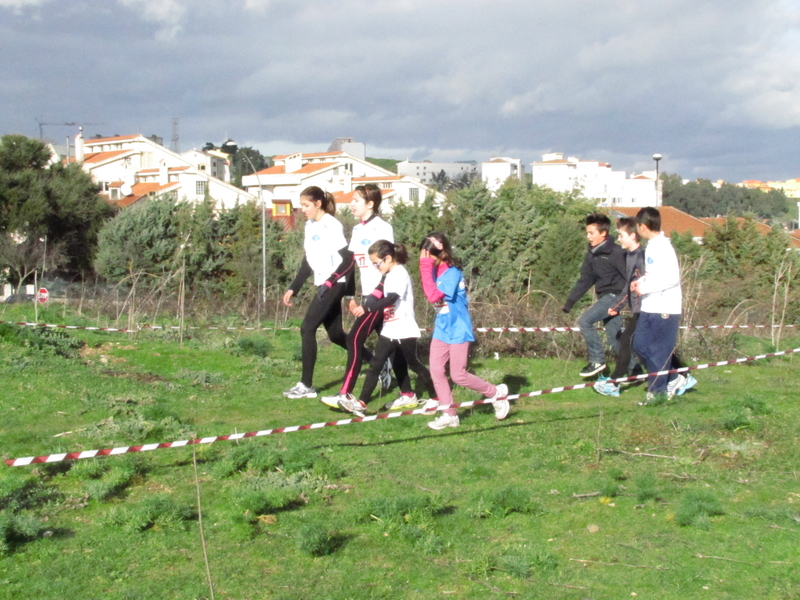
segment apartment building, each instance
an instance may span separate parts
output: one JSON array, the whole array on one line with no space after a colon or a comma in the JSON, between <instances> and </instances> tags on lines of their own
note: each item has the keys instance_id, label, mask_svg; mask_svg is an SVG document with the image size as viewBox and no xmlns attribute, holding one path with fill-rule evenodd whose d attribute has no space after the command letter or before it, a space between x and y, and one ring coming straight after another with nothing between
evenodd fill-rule
<instances>
[{"instance_id":1,"label":"apartment building","mask_svg":"<svg viewBox=\"0 0 800 600\"><path fill-rule=\"evenodd\" d=\"M436 203L444 202L444 195L435 191L414 177L398 175L344 151L315 153L298 153L274 156L273 166L242 178L242 185L250 194L259 198L276 219L293 219L294 209L299 209L300 192L311 185L333 193L338 203L349 204L349 196L357 186L372 182L383 190L384 202L381 208L384 213L391 213L393 205L400 202L411 203L424 200L431 193Z\"/></svg>"},{"instance_id":2,"label":"apartment building","mask_svg":"<svg viewBox=\"0 0 800 600\"><path fill-rule=\"evenodd\" d=\"M624 171L614 171L609 163L590 160L582 160L573 156L564 158L564 153L555 153L544 154L541 161L531 163L532 183L561 192L570 192L578 189L585 197L597 200L600 206L610 207L625 206L661 206L661 191L656 184L656 171L647 171L627 177Z\"/></svg>"},{"instance_id":3,"label":"apartment building","mask_svg":"<svg viewBox=\"0 0 800 600\"><path fill-rule=\"evenodd\" d=\"M478 163L474 161L450 162L434 162L430 161L412 162L407 159L397 163L397 173L401 175L405 175L414 177L426 184L431 184L434 180L434 176L438 176L443 171L450 180L456 180L466 176L470 178L477 178L480 173Z\"/></svg>"},{"instance_id":4,"label":"apartment building","mask_svg":"<svg viewBox=\"0 0 800 600\"><path fill-rule=\"evenodd\" d=\"M240 203L255 199L254 195L229 184L230 173L226 158L194 151L179 155L141 134L103 138L85 139L80 132L75 138L74 156L68 161L78 162L100 187L101 193L110 203L122 208L146 198L167 193L182 201L199 202L208 196L217 202L217 208L231 208Z\"/></svg>"}]
</instances>

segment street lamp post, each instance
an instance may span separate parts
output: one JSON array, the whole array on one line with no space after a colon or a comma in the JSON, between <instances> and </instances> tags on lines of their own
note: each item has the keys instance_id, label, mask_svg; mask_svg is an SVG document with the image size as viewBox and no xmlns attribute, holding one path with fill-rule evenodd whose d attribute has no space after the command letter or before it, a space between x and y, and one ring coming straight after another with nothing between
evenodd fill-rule
<instances>
[{"instance_id":1,"label":"street lamp post","mask_svg":"<svg viewBox=\"0 0 800 600\"><path fill-rule=\"evenodd\" d=\"M259 190L259 197L261 201L262 257L262 302L265 308L267 298L266 294L267 284L266 286L267 272L266 245L266 209L260 177L252 161L249 157L246 152L242 152L244 157L250 165L253 172L257 179ZM233 140L229 139L222 145L221 150L230 155L232 160L238 149L237 145Z\"/></svg>"},{"instance_id":2,"label":"street lamp post","mask_svg":"<svg viewBox=\"0 0 800 600\"><path fill-rule=\"evenodd\" d=\"M652 158L655 162L656 166L656 180L655 184L656 194L656 205L657 207L661 205L660 185L659 168L659 162L662 158L662 154L654 154Z\"/></svg>"}]
</instances>

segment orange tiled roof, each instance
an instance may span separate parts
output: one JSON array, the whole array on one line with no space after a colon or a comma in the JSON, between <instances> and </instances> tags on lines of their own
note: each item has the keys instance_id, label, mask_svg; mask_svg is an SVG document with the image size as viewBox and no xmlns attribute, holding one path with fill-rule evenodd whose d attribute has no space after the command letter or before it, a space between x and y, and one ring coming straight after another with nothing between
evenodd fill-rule
<instances>
[{"instance_id":1,"label":"orange tiled roof","mask_svg":"<svg viewBox=\"0 0 800 600\"><path fill-rule=\"evenodd\" d=\"M118 150L114 151L88 153L84 155L84 163L97 164L124 154L131 153L131 150ZM73 164L77 162L76 156L70 156L68 159L66 158L62 160L62 164Z\"/></svg>"},{"instance_id":2,"label":"orange tiled roof","mask_svg":"<svg viewBox=\"0 0 800 600\"><path fill-rule=\"evenodd\" d=\"M341 156L345 153L341 151L337 152L331 152L309 153L301 153L302 158L312 158ZM283 160L294 154L288 154L286 155L278 155L273 157L273 160Z\"/></svg>"},{"instance_id":3,"label":"orange tiled roof","mask_svg":"<svg viewBox=\"0 0 800 600\"><path fill-rule=\"evenodd\" d=\"M136 202L143 197L176 189L180 187L180 183L176 182L172 182L167 184L160 184L156 182L140 182L133 185L131 194L118 200L108 200L111 205L121 208L127 207Z\"/></svg>"},{"instance_id":4,"label":"orange tiled roof","mask_svg":"<svg viewBox=\"0 0 800 600\"><path fill-rule=\"evenodd\" d=\"M160 168L146 168L148 169L143 169L137 172L137 174L143 174L158 173ZM169 167L168 170L169 172L184 171L189 169L189 166L178 166L176 167Z\"/></svg>"},{"instance_id":5,"label":"orange tiled roof","mask_svg":"<svg viewBox=\"0 0 800 600\"><path fill-rule=\"evenodd\" d=\"M702 220L671 206L662 206L657 208L661 214L662 224L661 230L668 236L673 232L677 232L681 234L689 232L695 237L703 238L710 228L710 225ZM629 217L635 217L641 207L611 207L611 213L619 213Z\"/></svg>"},{"instance_id":6,"label":"orange tiled roof","mask_svg":"<svg viewBox=\"0 0 800 600\"><path fill-rule=\"evenodd\" d=\"M270 175L285 174L285 166L281 165L279 166L275 166L267 168L257 172L256 175Z\"/></svg>"},{"instance_id":7,"label":"orange tiled roof","mask_svg":"<svg viewBox=\"0 0 800 600\"><path fill-rule=\"evenodd\" d=\"M298 170L292 173L311 173L329 168L338 166L337 163L307 163Z\"/></svg>"},{"instance_id":8,"label":"orange tiled roof","mask_svg":"<svg viewBox=\"0 0 800 600\"><path fill-rule=\"evenodd\" d=\"M335 202L338 204L349 204L353 197L354 191L346 192L339 191L333 193ZM382 189L381 192L384 199L395 194L397 192L392 189Z\"/></svg>"},{"instance_id":9,"label":"orange tiled roof","mask_svg":"<svg viewBox=\"0 0 800 600\"><path fill-rule=\"evenodd\" d=\"M312 173L332 167L338 166L337 163L306 163L299 169L290 173L291 174L305 174ZM286 174L286 167L283 165L277 165L257 172L256 175L275 175Z\"/></svg>"},{"instance_id":10,"label":"orange tiled roof","mask_svg":"<svg viewBox=\"0 0 800 600\"><path fill-rule=\"evenodd\" d=\"M84 157L84 163L91 163L93 164L103 162L107 160L111 159L123 154L130 152L130 150L118 150L114 151L101 152L86 154Z\"/></svg>"}]
</instances>

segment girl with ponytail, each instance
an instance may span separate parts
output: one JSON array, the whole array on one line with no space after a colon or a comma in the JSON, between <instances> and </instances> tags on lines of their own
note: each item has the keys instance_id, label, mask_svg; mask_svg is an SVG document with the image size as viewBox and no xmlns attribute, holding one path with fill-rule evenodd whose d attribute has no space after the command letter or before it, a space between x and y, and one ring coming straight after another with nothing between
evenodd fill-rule
<instances>
[{"instance_id":1,"label":"girl with ponytail","mask_svg":"<svg viewBox=\"0 0 800 600\"><path fill-rule=\"evenodd\" d=\"M333 196L316 186L311 186L301 192L300 199L301 209L307 220L304 238L305 255L297 275L283 297L283 304L292 306L292 298L296 296L309 276L313 276L313 283L316 287L316 293L313 297L301 326L302 354L302 378L296 385L282 394L286 397L294 399L318 397L313 384L313 375L317 354L316 332L320 325L324 325L329 338L334 343L346 349L346 335L342 326L342 312L341 301L345 293L347 276L352 274L353 264L352 252L348 249L342 225L334 216L336 208Z\"/></svg>"}]
</instances>

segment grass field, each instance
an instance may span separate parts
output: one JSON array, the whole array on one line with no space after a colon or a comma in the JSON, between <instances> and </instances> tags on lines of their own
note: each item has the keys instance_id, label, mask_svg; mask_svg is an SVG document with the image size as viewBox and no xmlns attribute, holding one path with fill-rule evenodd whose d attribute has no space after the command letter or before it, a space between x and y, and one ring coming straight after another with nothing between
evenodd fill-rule
<instances>
[{"instance_id":1,"label":"grass field","mask_svg":"<svg viewBox=\"0 0 800 600\"><path fill-rule=\"evenodd\" d=\"M425 426L428 416L413 416L194 447L16 468L0 465L0 599L199 599L213 596L232 599L624 598L800 598L799 356L697 371L698 386L673 404L638 407L645 390L633 386L618 398L605 398L587 389L518 400L506 421L495 421L491 406L462 410L462 426L436 433ZM0 324L0 455L9 458L219 435L346 418L315 400L287 400L280 394L299 378L299 333L290 331L254 333L195 332L180 345L177 333L42 332ZM506 358L475 358L471 370L493 382L505 381L513 394L577 383L582 360ZM323 342L314 382L323 394L336 392L345 352ZM771 351L762 339L737 336L739 356ZM394 396L394 390L369 406L373 411ZM456 401L476 399L473 393L458 389ZM62 322L60 315L44 313L39 321ZM694 363L722 360L729 356L701 356ZM0 320L29 320L6 311ZM796 334L781 347L800 347ZM719 348L732 347L721 332Z\"/></svg>"}]
</instances>

